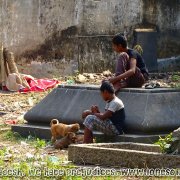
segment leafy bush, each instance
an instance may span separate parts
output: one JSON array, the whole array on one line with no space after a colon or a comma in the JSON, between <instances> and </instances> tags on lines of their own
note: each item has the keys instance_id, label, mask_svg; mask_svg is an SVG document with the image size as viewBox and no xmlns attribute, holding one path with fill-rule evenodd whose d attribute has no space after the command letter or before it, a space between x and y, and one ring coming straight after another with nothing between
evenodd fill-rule
<instances>
[{"instance_id":1,"label":"leafy bush","mask_svg":"<svg viewBox=\"0 0 180 180\"><path fill-rule=\"evenodd\" d=\"M164 153L168 153L170 146L173 141L172 133L171 133L166 136L164 137L166 138L162 138L160 135L159 139L155 144L160 146L161 152Z\"/></svg>"}]
</instances>

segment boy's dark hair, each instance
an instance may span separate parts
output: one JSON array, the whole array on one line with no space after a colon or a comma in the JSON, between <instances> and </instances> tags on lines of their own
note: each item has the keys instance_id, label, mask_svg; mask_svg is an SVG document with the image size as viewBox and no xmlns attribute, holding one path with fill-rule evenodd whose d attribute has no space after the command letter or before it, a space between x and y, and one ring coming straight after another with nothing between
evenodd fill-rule
<instances>
[{"instance_id":1,"label":"boy's dark hair","mask_svg":"<svg viewBox=\"0 0 180 180\"><path fill-rule=\"evenodd\" d=\"M112 40L113 44L117 45L121 45L123 48L127 48L127 40L125 36L121 34L118 34L114 36Z\"/></svg>"},{"instance_id":2,"label":"boy's dark hair","mask_svg":"<svg viewBox=\"0 0 180 180\"><path fill-rule=\"evenodd\" d=\"M101 86L100 89L101 92L104 92L105 90L111 94L114 94L115 92L113 85L108 81L103 81Z\"/></svg>"}]
</instances>

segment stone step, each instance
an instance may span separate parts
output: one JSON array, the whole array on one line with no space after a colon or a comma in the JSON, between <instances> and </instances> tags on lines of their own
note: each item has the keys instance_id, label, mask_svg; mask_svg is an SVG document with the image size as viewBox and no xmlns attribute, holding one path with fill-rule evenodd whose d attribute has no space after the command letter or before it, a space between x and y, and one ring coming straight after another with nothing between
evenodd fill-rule
<instances>
[{"instance_id":1,"label":"stone step","mask_svg":"<svg viewBox=\"0 0 180 180\"><path fill-rule=\"evenodd\" d=\"M150 144L156 142L159 138L159 136L163 137L167 134L156 134L152 135L138 134L125 134L117 136L108 136L103 134L103 133L97 131L93 131L95 139L96 137L96 142L131 142L148 143ZM51 133L50 128L49 126L39 125L34 125L24 124L22 125L15 125L11 126L12 131L15 132L19 133L22 137L28 137L29 135L39 138L49 140L51 139ZM83 130L81 130L77 133L82 134L83 134Z\"/></svg>"}]
</instances>

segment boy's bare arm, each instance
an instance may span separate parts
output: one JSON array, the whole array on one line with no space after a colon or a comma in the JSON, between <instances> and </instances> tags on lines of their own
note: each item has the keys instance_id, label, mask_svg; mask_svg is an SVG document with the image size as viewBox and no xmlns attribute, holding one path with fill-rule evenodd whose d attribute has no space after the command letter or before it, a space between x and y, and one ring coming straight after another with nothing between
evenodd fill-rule
<instances>
[{"instance_id":1,"label":"boy's bare arm","mask_svg":"<svg viewBox=\"0 0 180 180\"><path fill-rule=\"evenodd\" d=\"M94 115L98 117L99 119L104 120L105 120L111 117L112 115L112 111L107 110L107 111L104 112L106 113L95 113Z\"/></svg>"},{"instance_id":2,"label":"boy's bare arm","mask_svg":"<svg viewBox=\"0 0 180 180\"><path fill-rule=\"evenodd\" d=\"M99 109L97 105L93 105L91 108L91 110L86 110L82 113L82 117L83 119L87 117L89 115L94 115L96 113L100 113Z\"/></svg>"},{"instance_id":3,"label":"boy's bare arm","mask_svg":"<svg viewBox=\"0 0 180 180\"><path fill-rule=\"evenodd\" d=\"M100 113L100 111L97 105L93 105L91 108L92 113Z\"/></svg>"},{"instance_id":4,"label":"boy's bare arm","mask_svg":"<svg viewBox=\"0 0 180 180\"><path fill-rule=\"evenodd\" d=\"M87 117L89 115L93 115L92 111L88 110L87 110L82 113L82 117L83 119Z\"/></svg>"},{"instance_id":5,"label":"boy's bare arm","mask_svg":"<svg viewBox=\"0 0 180 180\"><path fill-rule=\"evenodd\" d=\"M127 78L133 75L134 73L135 75L136 67L136 63L137 65L136 59L132 58L130 60L130 69L124 73L120 75L119 75L116 77L111 78L108 80L112 83L115 83L117 81L121 81L119 80Z\"/></svg>"}]
</instances>

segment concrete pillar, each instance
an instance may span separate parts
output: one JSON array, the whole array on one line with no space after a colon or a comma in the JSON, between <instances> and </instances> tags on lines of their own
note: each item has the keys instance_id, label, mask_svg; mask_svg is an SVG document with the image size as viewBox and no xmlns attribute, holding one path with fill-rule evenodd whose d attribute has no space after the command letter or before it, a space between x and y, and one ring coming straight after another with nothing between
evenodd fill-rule
<instances>
[{"instance_id":1,"label":"concrete pillar","mask_svg":"<svg viewBox=\"0 0 180 180\"><path fill-rule=\"evenodd\" d=\"M157 32L153 29L135 29L134 32L134 43L135 45L138 44L143 48L143 52L142 57L143 55L144 60L149 71L150 72L156 72L158 70L157 57Z\"/></svg>"}]
</instances>

